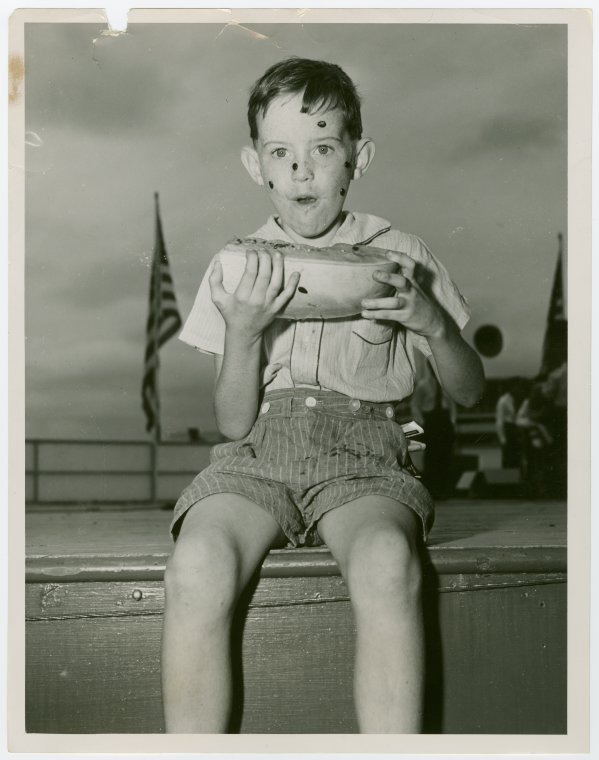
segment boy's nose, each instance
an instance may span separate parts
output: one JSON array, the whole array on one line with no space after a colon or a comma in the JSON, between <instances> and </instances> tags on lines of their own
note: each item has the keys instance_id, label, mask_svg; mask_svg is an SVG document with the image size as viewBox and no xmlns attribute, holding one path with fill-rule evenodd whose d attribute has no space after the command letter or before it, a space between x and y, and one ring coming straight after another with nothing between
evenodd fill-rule
<instances>
[{"instance_id":1,"label":"boy's nose","mask_svg":"<svg viewBox=\"0 0 599 760\"><path fill-rule=\"evenodd\" d=\"M295 180L300 181L304 181L310 179L314 177L312 166L310 162L306 160L298 160L292 164L292 175Z\"/></svg>"}]
</instances>

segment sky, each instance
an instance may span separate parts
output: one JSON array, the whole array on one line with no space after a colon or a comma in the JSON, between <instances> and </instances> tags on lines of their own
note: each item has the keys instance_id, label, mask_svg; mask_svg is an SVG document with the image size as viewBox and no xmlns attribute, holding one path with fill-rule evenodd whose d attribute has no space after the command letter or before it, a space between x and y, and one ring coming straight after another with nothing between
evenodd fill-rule
<instances>
[{"instance_id":1,"label":"sky","mask_svg":"<svg viewBox=\"0 0 599 760\"><path fill-rule=\"evenodd\" d=\"M480 325L493 324L503 331L504 350L484 363L488 377L537 374L560 233L566 236L567 126L566 30L561 25L313 24L261 24L244 27L216 24L130 24L125 35L103 37L97 24L27 24L25 36L26 176L25 274L26 384L26 435L30 438L146 438L140 395L154 227L154 191L159 193L164 233L180 311L185 319L211 257L231 238L253 233L272 211L266 193L254 185L239 161L240 148L249 141L245 114L249 87L269 65L292 54L337 62L350 74L362 95L364 131L376 141L376 157L367 174L350 188L346 208L373 213L390 220L396 228L419 235L444 263L472 307L472 318L463 335L470 341ZM162 428L165 439L193 427L213 431L211 359L173 338L161 351Z\"/></svg>"}]
</instances>

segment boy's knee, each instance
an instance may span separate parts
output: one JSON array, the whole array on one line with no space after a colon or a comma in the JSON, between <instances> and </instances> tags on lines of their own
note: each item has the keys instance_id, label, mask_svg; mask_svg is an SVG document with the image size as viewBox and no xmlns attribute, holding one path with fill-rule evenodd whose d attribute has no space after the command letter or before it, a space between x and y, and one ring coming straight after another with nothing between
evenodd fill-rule
<instances>
[{"instance_id":1,"label":"boy's knee","mask_svg":"<svg viewBox=\"0 0 599 760\"><path fill-rule=\"evenodd\" d=\"M347 562L346 577L352 600L356 606L368 607L375 603L389 604L395 602L409 604L419 600L422 583L422 571L420 558L416 542L408 535L398 528L393 529L388 526L372 527L354 542Z\"/></svg>"},{"instance_id":2,"label":"boy's knee","mask_svg":"<svg viewBox=\"0 0 599 760\"><path fill-rule=\"evenodd\" d=\"M230 614L236 602L239 591L239 554L230 538L223 531L207 529L192 539L181 535L167 564L164 578L167 601L176 601L183 604L191 610L207 611L215 615L226 615Z\"/></svg>"}]
</instances>

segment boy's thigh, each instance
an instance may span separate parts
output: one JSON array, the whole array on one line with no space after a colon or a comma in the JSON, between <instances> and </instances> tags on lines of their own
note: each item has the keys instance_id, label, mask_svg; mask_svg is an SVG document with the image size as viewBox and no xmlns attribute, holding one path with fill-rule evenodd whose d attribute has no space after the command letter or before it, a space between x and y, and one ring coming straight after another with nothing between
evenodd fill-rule
<instances>
[{"instance_id":1,"label":"boy's thigh","mask_svg":"<svg viewBox=\"0 0 599 760\"><path fill-rule=\"evenodd\" d=\"M251 574L268 549L285 545L286 539L282 529L271 514L244 496L238 494L220 493L207 496L194 504L188 509L182 522L176 544L175 550L209 542L224 544L236 554L241 562L242 574Z\"/></svg>"}]
</instances>

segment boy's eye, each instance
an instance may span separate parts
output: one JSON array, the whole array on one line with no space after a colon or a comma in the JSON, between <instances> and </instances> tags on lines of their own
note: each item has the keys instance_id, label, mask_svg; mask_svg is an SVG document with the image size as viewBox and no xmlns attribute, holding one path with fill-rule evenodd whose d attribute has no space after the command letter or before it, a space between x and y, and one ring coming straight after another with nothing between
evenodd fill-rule
<instances>
[{"instance_id":1,"label":"boy's eye","mask_svg":"<svg viewBox=\"0 0 599 760\"><path fill-rule=\"evenodd\" d=\"M331 150L330 146L324 145L319 145L317 148L317 152L321 155L326 155L331 152Z\"/></svg>"},{"instance_id":2,"label":"boy's eye","mask_svg":"<svg viewBox=\"0 0 599 760\"><path fill-rule=\"evenodd\" d=\"M287 150L284 148L278 148L273 151L273 155L274 155L278 158L283 158L287 155Z\"/></svg>"}]
</instances>

